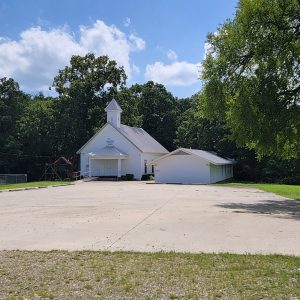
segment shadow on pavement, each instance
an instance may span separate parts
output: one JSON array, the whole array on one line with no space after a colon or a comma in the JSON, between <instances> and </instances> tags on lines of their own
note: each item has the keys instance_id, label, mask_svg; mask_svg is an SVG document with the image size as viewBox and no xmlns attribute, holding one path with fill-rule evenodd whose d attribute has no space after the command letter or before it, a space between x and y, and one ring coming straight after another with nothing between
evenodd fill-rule
<instances>
[{"instance_id":1,"label":"shadow on pavement","mask_svg":"<svg viewBox=\"0 0 300 300\"><path fill-rule=\"evenodd\" d=\"M246 213L263 214L281 218L286 218L298 220L300 221L300 201L294 200L267 200L262 202L254 203L225 203L219 204L216 206L234 210L233 213Z\"/></svg>"}]
</instances>

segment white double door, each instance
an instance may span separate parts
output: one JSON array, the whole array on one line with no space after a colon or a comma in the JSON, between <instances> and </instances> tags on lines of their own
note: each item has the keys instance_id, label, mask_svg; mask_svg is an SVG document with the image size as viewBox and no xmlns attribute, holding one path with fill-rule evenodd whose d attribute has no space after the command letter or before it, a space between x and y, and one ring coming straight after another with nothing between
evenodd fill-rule
<instances>
[{"instance_id":1,"label":"white double door","mask_svg":"<svg viewBox=\"0 0 300 300\"><path fill-rule=\"evenodd\" d=\"M114 159L102 159L98 161L100 161L99 168L97 174L99 171L99 176L118 176L118 160Z\"/></svg>"},{"instance_id":2,"label":"white double door","mask_svg":"<svg viewBox=\"0 0 300 300\"><path fill-rule=\"evenodd\" d=\"M92 167L92 176L118 176L118 160L116 159L93 159L91 163Z\"/></svg>"}]
</instances>

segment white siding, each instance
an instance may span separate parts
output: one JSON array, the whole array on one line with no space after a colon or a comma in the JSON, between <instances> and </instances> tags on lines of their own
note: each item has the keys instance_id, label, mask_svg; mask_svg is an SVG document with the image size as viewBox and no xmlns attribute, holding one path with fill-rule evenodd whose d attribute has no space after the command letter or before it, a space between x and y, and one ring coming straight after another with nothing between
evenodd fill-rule
<instances>
[{"instance_id":1,"label":"white siding","mask_svg":"<svg viewBox=\"0 0 300 300\"><path fill-rule=\"evenodd\" d=\"M129 141L114 128L108 124L94 139L91 143L87 144L82 150L81 155L81 172L85 173L87 170L86 165L88 165L88 153L93 152L97 153L97 149L101 149L107 145L107 139L113 139L115 147L129 155L127 159L122 160L122 164L121 175L124 175L128 173L133 174L136 179L140 179L142 175L141 160L141 151L139 150Z\"/></svg>"},{"instance_id":2,"label":"white siding","mask_svg":"<svg viewBox=\"0 0 300 300\"><path fill-rule=\"evenodd\" d=\"M87 177L88 177L89 173L88 175L88 170L89 160L88 155L84 154L86 153L81 153L80 156L80 171L82 176Z\"/></svg>"},{"instance_id":3,"label":"white siding","mask_svg":"<svg viewBox=\"0 0 300 300\"><path fill-rule=\"evenodd\" d=\"M145 160L147 163L148 164L162 156L164 154L150 153L142 153L141 156L141 170L142 174L145 174ZM152 167L151 165L147 165L147 174L152 174Z\"/></svg>"},{"instance_id":4,"label":"white siding","mask_svg":"<svg viewBox=\"0 0 300 300\"><path fill-rule=\"evenodd\" d=\"M197 183L210 183L210 172L209 163L206 161L193 155L171 155L159 161L155 167L155 181L158 183L184 183L188 184Z\"/></svg>"},{"instance_id":5,"label":"white siding","mask_svg":"<svg viewBox=\"0 0 300 300\"><path fill-rule=\"evenodd\" d=\"M225 180L231 178L233 174L232 171L232 165L216 165L210 164L210 182L213 183Z\"/></svg>"}]
</instances>

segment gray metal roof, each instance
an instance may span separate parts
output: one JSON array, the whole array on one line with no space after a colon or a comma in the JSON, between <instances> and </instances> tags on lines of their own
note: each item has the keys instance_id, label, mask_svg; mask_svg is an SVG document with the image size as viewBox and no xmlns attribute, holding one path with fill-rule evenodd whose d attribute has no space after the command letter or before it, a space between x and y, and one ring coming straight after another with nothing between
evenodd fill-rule
<instances>
[{"instance_id":1,"label":"gray metal roof","mask_svg":"<svg viewBox=\"0 0 300 300\"><path fill-rule=\"evenodd\" d=\"M183 150L184 150L189 153L192 154L196 155L204 159L209 161L214 164L218 165L225 164L232 164L233 162L229 160L223 158L213 153L207 151L195 149L180 148Z\"/></svg>"},{"instance_id":2,"label":"gray metal roof","mask_svg":"<svg viewBox=\"0 0 300 300\"><path fill-rule=\"evenodd\" d=\"M99 157L99 158L103 157L103 158L107 157L120 158L120 159L125 158L128 156L127 154L119 150L119 149L112 145L108 145L93 152L90 152L89 155L96 158Z\"/></svg>"},{"instance_id":3,"label":"gray metal roof","mask_svg":"<svg viewBox=\"0 0 300 300\"><path fill-rule=\"evenodd\" d=\"M122 109L121 108L115 99L112 99L110 103L109 103L105 109L106 113L108 111L118 111L122 112Z\"/></svg>"},{"instance_id":4,"label":"gray metal roof","mask_svg":"<svg viewBox=\"0 0 300 300\"><path fill-rule=\"evenodd\" d=\"M138 148L143 152L156 153L169 153L167 149L165 148L142 128L132 127L125 125L121 125L121 127L119 128L114 127L119 131Z\"/></svg>"},{"instance_id":5,"label":"gray metal roof","mask_svg":"<svg viewBox=\"0 0 300 300\"><path fill-rule=\"evenodd\" d=\"M208 161L213 164L218 165L233 164L234 162L230 160L226 159L223 158L217 155L207 151L195 149L181 148L179 148L151 162L150 164L155 164L159 161L171 155L180 154L183 152L188 153L186 154L194 155Z\"/></svg>"}]
</instances>

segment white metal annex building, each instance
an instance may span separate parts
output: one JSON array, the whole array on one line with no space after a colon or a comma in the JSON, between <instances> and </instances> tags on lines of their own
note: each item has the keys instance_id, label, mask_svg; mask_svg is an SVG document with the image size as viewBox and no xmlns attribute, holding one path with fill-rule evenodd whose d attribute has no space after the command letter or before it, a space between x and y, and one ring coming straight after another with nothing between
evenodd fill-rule
<instances>
[{"instance_id":1,"label":"white metal annex building","mask_svg":"<svg viewBox=\"0 0 300 300\"><path fill-rule=\"evenodd\" d=\"M155 166L154 170L156 183L168 183L203 184L213 183L225 180L231 178L233 175L233 162L230 160L222 158L213 153L207 151L182 148L180 148L163 156L150 163L150 164Z\"/></svg>"},{"instance_id":2,"label":"white metal annex building","mask_svg":"<svg viewBox=\"0 0 300 300\"><path fill-rule=\"evenodd\" d=\"M133 174L135 179L140 180L143 174L149 174L153 173L152 167L149 167L148 163L169 152L165 148L144 130L141 128L132 127L121 124L121 116L122 110L114 98L107 106L105 110L107 113L107 123L85 144L76 152L80 155L80 173L85 177L120 177L127 174Z\"/></svg>"}]
</instances>

